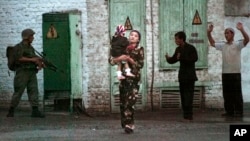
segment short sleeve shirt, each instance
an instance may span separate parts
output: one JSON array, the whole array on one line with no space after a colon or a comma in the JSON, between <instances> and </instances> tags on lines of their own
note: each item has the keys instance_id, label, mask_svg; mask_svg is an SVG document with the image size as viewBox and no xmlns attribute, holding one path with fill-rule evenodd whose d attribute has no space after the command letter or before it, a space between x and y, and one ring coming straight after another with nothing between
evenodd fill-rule
<instances>
[{"instance_id":1,"label":"short sleeve shirt","mask_svg":"<svg viewBox=\"0 0 250 141\"><path fill-rule=\"evenodd\" d=\"M36 55L34 49L31 45L29 46L30 45L26 45L21 42L21 43L18 44L17 57L17 59L20 59L21 57L25 57L29 58L36 57ZM33 68L31 69L35 68L34 69L36 68L36 64L31 62L24 62L26 63L22 62L24 63L20 63L19 62L18 67L27 68Z\"/></svg>"},{"instance_id":2,"label":"short sleeve shirt","mask_svg":"<svg viewBox=\"0 0 250 141\"><path fill-rule=\"evenodd\" d=\"M225 43L223 42L219 43L215 43L215 48L218 50L222 51L222 57L223 61L222 66L222 73L240 73L241 71L241 49L245 47L243 41L244 40L239 40L241 41L234 42L231 44Z\"/></svg>"}]
</instances>

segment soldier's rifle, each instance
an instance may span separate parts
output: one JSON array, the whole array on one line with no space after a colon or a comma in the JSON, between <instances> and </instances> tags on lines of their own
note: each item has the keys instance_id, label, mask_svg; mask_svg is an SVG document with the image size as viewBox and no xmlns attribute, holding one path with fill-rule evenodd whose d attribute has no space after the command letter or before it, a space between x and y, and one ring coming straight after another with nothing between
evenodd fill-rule
<instances>
[{"instance_id":1,"label":"soldier's rifle","mask_svg":"<svg viewBox=\"0 0 250 141\"><path fill-rule=\"evenodd\" d=\"M42 51L41 53L36 50L35 51L42 59L45 66L45 68L49 69L55 72L59 72L64 73L64 71L59 69L59 68L47 59L44 57L46 56Z\"/></svg>"}]
</instances>

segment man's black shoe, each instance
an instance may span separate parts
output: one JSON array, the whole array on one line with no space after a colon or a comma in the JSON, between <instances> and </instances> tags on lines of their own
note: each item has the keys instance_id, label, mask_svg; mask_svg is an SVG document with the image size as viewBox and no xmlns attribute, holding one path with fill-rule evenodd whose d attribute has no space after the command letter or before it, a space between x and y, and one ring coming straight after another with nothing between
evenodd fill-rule
<instances>
[{"instance_id":1,"label":"man's black shoe","mask_svg":"<svg viewBox=\"0 0 250 141\"><path fill-rule=\"evenodd\" d=\"M234 117L242 118L243 116L243 114L238 113L233 115L235 116Z\"/></svg>"},{"instance_id":2,"label":"man's black shoe","mask_svg":"<svg viewBox=\"0 0 250 141\"><path fill-rule=\"evenodd\" d=\"M14 112L9 112L6 117L14 117Z\"/></svg>"},{"instance_id":3,"label":"man's black shoe","mask_svg":"<svg viewBox=\"0 0 250 141\"><path fill-rule=\"evenodd\" d=\"M31 117L38 118L44 118L46 116L39 111L32 111L32 113Z\"/></svg>"},{"instance_id":4,"label":"man's black shoe","mask_svg":"<svg viewBox=\"0 0 250 141\"><path fill-rule=\"evenodd\" d=\"M10 107L9 111L6 117L14 117L14 107Z\"/></svg>"},{"instance_id":5,"label":"man's black shoe","mask_svg":"<svg viewBox=\"0 0 250 141\"><path fill-rule=\"evenodd\" d=\"M220 116L225 117L234 117L234 114L226 113L224 113Z\"/></svg>"}]
</instances>

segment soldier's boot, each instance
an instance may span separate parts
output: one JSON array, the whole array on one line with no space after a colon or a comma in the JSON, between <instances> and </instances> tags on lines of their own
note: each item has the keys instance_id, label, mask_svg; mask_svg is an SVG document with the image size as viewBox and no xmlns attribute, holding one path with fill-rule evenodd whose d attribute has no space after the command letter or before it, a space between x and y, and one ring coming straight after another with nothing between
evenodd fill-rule
<instances>
[{"instance_id":1,"label":"soldier's boot","mask_svg":"<svg viewBox=\"0 0 250 141\"><path fill-rule=\"evenodd\" d=\"M8 112L7 117L14 117L14 107L10 107L9 111Z\"/></svg>"},{"instance_id":2,"label":"soldier's boot","mask_svg":"<svg viewBox=\"0 0 250 141\"><path fill-rule=\"evenodd\" d=\"M31 117L38 118L43 118L46 116L39 111L37 106L33 106L32 108L32 112Z\"/></svg>"}]
</instances>

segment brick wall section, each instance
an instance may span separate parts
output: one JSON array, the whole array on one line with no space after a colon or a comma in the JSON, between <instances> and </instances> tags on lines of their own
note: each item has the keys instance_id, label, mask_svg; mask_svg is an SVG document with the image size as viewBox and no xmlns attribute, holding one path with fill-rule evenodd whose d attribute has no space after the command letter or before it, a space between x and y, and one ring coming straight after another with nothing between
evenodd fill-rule
<instances>
[{"instance_id":1,"label":"brick wall section","mask_svg":"<svg viewBox=\"0 0 250 141\"><path fill-rule=\"evenodd\" d=\"M209 47L208 52L208 68L207 72L208 76L206 79L210 82L209 86L205 89L205 97L206 101L205 103L206 107L213 108L223 107L222 89L221 82L221 74L222 70L221 69L222 64L221 57L222 59L221 53L222 52L218 51L211 47ZM207 17L207 22L210 23L216 24L214 31L221 29L224 29L224 23L225 17L223 12L217 12L220 11L224 11L224 1L222 0L217 1L215 0L208 0ZM213 35L214 39L218 40L222 40L224 39L222 35L217 33Z\"/></svg>"},{"instance_id":2,"label":"brick wall section","mask_svg":"<svg viewBox=\"0 0 250 141\"><path fill-rule=\"evenodd\" d=\"M88 37L86 44L87 50L88 50L86 55L88 59L86 63L87 65L89 81L88 82L88 88L87 97L85 98L85 102L88 108L92 111L110 111L109 100L110 102L109 81L109 71L108 56L109 46L110 48L109 41L109 26L108 20L109 22L108 11L108 2L104 0L97 0L93 1L91 0L87 0L88 21L88 25L87 29Z\"/></svg>"},{"instance_id":3,"label":"brick wall section","mask_svg":"<svg viewBox=\"0 0 250 141\"><path fill-rule=\"evenodd\" d=\"M24 0L20 3L20 1L16 0L2 0L0 3L1 7L0 8L0 19L1 17L0 23L1 27L0 28L0 56L1 60L0 65L0 100L9 100L13 92L13 81L14 73L10 71L10 76L8 75L8 71L6 63L7 63L7 59L5 56L5 50L6 46L10 45L14 45L21 41L21 31L26 28L32 28L36 32L35 37L35 41L34 39L33 45L38 51L42 51L42 14L47 12L60 11L58 12L77 9L82 11L82 25L83 43L85 43L87 39L87 33L86 26L87 28L86 0L70 0L72 1L64 0L57 1L51 0L46 1L42 0L38 0L34 1ZM41 70L38 75L40 99L42 99L43 91L43 73ZM88 77L87 74L86 69L83 69L83 75L84 85L83 87L86 94ZM86 54L82 53L84 54L83 59L86 63ZM28 95L24 94L23 99L26 100ZM82 49L86 52L86 48Z\"/></svg>"}]
</instances>

